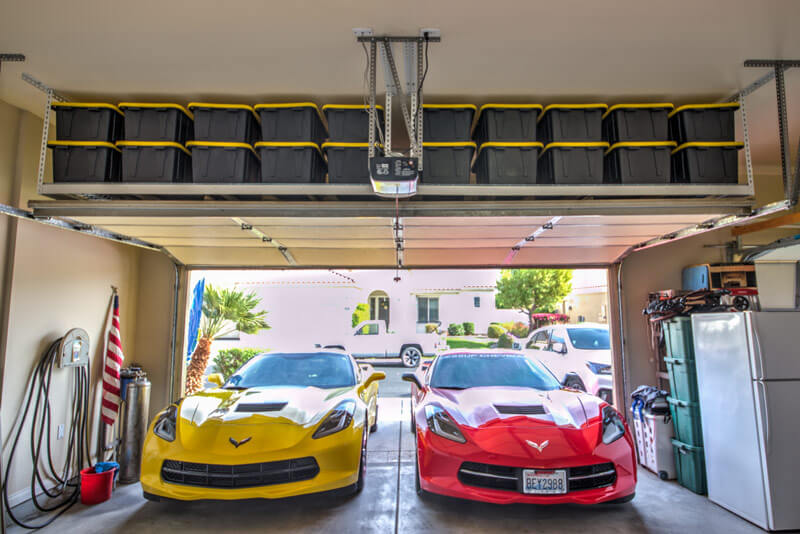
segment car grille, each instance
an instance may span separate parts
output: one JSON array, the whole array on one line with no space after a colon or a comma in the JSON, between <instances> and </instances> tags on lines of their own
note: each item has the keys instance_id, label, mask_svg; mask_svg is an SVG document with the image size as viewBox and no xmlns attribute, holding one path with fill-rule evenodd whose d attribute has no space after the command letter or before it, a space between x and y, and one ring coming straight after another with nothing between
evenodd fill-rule
<instances>
[{"instance_id":1,"label":"car grille","mask_svg":"<svg viewBox=\"0 0 800 534\"><path fill-rule=\"evenodd\" d=\"M236 412L246 412L251 413L280 411L289 403L283 402L281 403L239 403L236 408Z\"/></svg>"},{"instance_id":2,"label":"car grille","mask_svg":"<svg viewBox=\"0 0 800 534\"><path fill-rule=\"evenodd\" d=\"M464 462L459 469L458 478L462 484L493 489L522 492L522 468L502 466L470 462ZM615 483L617 477L613 462L594 465L566 468L568 481L568 492L606 487Z\"/></svg>"},{"instance_id":3,"label":"car grille","mask_svg":"<svg viewBox=\"0 0 800 534\"><path fill-rule=\"evenodd\" d=\"M161 475L164 481L172 483L203 487L220 488L242 488L262 486L312 479L320 472L316 460L312 457L303 458L272 462L236 465L223 465L185 462L173 460L165 460L162 466Z\"/></svg>"},{"instance_id":4,"label":"car grille","mask_svg":"<svg viewBox=\"0 0 800 534\"><path fill-rule=\"evenodd\" d=\"M506 415L545 415L547 410L541 405L494 405L495 409L501 414Z\"/></svg>"}]
</instances>

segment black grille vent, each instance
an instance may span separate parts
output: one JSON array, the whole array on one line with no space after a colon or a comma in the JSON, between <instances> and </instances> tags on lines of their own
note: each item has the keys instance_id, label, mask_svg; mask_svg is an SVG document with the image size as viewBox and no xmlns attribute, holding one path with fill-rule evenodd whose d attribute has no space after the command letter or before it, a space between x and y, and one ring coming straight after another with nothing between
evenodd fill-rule
<instances>
[{"instance_id":1,"label":"black grille vent","mask_svg":"<svg viewBox=\"0 0 800 534\"><path fill-rule=\"evenodd\" d=\"M316 461L312 456L298 459L253 464L231 465L204 464L169 460L165 460L162 465L161 475L164 481L174 483L195 486L218 488L242 488L262 486L312 479L320 472Z\"/></svg>"},{"instance_id":2,"label":"black grille vent","mask_svg":"<svg viewBox=\"0 0 800 534\"><path fill-rule=\"evenodd\" d=\"M287 404L286 401L282 403L239 403L236 408L236 412L260 413L263 412L273 412L282 410Z\"/></svg>"},{"instance_id":3,"label":"black grille vent","mask_svg":"<svg viewBox=\"0 0 800 534\"><path fill-rule=\"evenodd\" d=\"M462 484L493 489L521 492L523 468L502 466L470 462L464 462L459 469L458 478ZM568 492L600 488L612 485L616 482L617 476L613 463L606 463L592 465L567 468Z\"/></svg>"},{"instance_id":4,"label":"black grille vent","mask_svg":"<svg viewBox=\"0 0 800 534\"><path fill-rule=\"evenodd\" d=\"M544 415L547 413L545 409L542 405L494 405L495 409L501 414L508 415Z\"/></svg>"}]
</instances>

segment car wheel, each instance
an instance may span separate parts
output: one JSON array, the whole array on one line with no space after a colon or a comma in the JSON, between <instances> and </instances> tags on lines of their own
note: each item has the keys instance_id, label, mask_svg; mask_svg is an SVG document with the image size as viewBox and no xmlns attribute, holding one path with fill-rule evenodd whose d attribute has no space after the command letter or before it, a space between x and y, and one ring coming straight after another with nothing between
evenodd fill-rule
<instances>
[{"instance_id":1,"label":"car wheel","mask_svg":"<svg viewBox=\"0 0 800 534\"><path fill-rule=\"evenodd\" d=\"M404 366L411 368L416 367L419 363L421 359L422 355L421 351L418 347L414 346L408 346L403 348L401 352L401 358Z\"/></svg>"},{"instance_id":2,"label":"car wheel","mask_svg":"<svg viewBox=\"0 0 800 534\"><path fill-rule=\"evenodd\" d=\"M376 432L378 429L378 407L377 402L376 400L375 412L374 416L373 423L370 427L369 432L372 433Z\"/></svg>"},{"instance_id":3,"label":"car wheel","mask_svg":"<svg viewBox=\"0 0 800 534\"><path fill-rule=\"evenodd\" d=\"M585 385L579 377L575 376L570 376L564 381L564 386L569 388L574 389L585 392L586 390Z\"/></svg>"}]
</instances>

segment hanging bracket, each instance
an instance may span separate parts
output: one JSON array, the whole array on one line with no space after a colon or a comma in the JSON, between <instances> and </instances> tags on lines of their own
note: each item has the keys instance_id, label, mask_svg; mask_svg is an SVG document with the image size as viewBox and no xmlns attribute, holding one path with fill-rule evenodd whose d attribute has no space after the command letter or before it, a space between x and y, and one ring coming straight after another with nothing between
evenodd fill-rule
<instances>
[{"instance_id":1,"label":"hanging bracket","mask_svg":"<svg viewBox=\"0 0 800 534\"><path fill-rule=\"evenodd\" d=\"M26 59L25 55L16 53L0 53L0 71L2 68L2 62L24 62Z\"/></svg>"}]
</instances>

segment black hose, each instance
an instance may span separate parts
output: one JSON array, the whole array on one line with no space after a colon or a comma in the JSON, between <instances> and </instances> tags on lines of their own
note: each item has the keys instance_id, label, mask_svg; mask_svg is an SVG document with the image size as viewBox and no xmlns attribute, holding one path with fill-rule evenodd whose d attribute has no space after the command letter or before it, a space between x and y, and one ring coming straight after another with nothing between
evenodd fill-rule
<instances>
[{"instance_id":1,"label":"black hose","mask_svg":"<svg viewBox=\"0 0 800 534\"><path fill-rule=\"evenodd\" d=\"M28 529L38 529L49 525L78 501L80 493L80 470L91 462L89 451L88 428L89 398L89 365L74 367L72 406L64 463L59 473L53 461L51 433L51 411L50 400L52 372L58 364L60 339L57 339L44 353L34 369L25 397L23 412L14 436L5 471L5 478L2 482L2 494L4 505L11 519L17 524ZM33 470L31 476L31 499L35 507L42 512L52 514L45 522L37 525L26 523L14 515L11 508L8 493L8 483L14 457L32 404L33 408L30 435L30 451ZM60 499L54 504L47 505L38 502L43 493L50 499ZM47 487L47 480L54 480L58 483L52 488Z\"/></svg>"}]
</instances>

